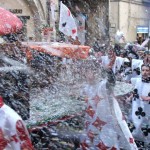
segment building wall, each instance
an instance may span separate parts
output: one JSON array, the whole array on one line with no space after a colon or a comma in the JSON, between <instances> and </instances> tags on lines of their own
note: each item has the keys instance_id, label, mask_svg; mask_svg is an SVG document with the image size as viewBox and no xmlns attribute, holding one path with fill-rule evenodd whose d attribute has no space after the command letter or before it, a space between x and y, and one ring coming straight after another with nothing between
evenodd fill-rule
<instances>
[{"instance_id":1,"label":"building wall","mask_svg":"<svg viewBox=\"0 0 150 150\"><path fill-rule=\"evenodd\" d=\"M113 41L114 39L114 34L116 33L117 29L121 28L119 27L120 23L119 25L120 19L119 21L120 17L119 16L120 12L119 7L120 3L116 1L112 2L110 2L109 7L109 19L110 23L109 28L110 41Z\"/></svg>"},{"instance_id":2,"label":"building wall","mask_svg":"<svg viewBox=\"0 0 150 150\"><path fill-rule=\"evenodd\" d=\"M29 16L29 19L27 19L27 25L26 23L27 33L27 39L32 38L34 39L32 40L39 40L41 35L40 30L39 28L41 24L45 22L46 18L46 9L47 11L46 4L46 0L10 0L0 0L0 7L2 7L8 10L12 9L10 10L14 11L16 9L22 10L22 12L20 13L16 12L16 15L19 16Z\"/></svg>"},{"instance_id":3,"label":"building wall","mask_svg":"<svg viewBox=\"0 0 150 150\"><path fill-rule=\"evenodd\" d=\"M22 13L16 13L17 16L29 16L30 18L31 19L27 19L27 25L26 23L27 33L27 39L32 38L37 41L41 40L40 37L41 39L40 27L42 23L46 23L49 16L49 19L51 24L51 19L48 13L48 8L50 11L50 7L49 4L50 0L0 0L0 7L3 7L9 10L20 9L22 10ZM87 0L74 0L74 3L78 4L83 13L87 14L86 32L87 30L86 38L87 36L86 44L91 45L97 40L101 42L105 42L108 38L108 11L109 10L108 6L108 2L109 0L104 1L94 0L95 1ZM59 20L59 0L53 0L56 4L56 11L57 23ZM75 10L70 10L73 11Z\"/></svg>"},{"instance_id":4,"label":"building wall","mask_svg":"<svg viewBox=\"0 0 150 150\"><path fill-rule=\"evenodd\" d=\"M116 1L111 0L110 3L110 25L115 24L115 25L114 29L112 33L110 33L112 37L113 37L115 33L118 29L124 32L126 39L126 40L131 42L136 40L137 32L136 30L137 26L149 26L150 14L150 3L143 3L143 1L141 0L136 0L132 1L128 0Z\"/></svg>"},{"instance_id":5,"label":"building wall","mask_svg":"<svg viewBox=\"0 0 150 150\"><path fill-rule=\"evenodd\" d=\"M147 27L149 26L150 16L150 4L149 6L147 5L135 5L132 10L131 12L129 26L131 25L131 29L130 27L129 32L131 32L131 30L133 30L132 32L136 33L134 32L136 32L136 27L139 26L147 26ZM136 35L134 34L133 36L136 38ZM137 9L137 13L136 11Z\"/></svg>"}]
</instances>

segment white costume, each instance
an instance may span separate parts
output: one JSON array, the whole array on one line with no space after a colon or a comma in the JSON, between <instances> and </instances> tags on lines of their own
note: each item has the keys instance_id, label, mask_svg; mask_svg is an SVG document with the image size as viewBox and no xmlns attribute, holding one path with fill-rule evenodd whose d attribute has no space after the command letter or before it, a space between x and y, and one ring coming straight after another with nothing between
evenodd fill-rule
<instances>
[{"instance_id":1,"label":"white costume","mask_svg":"<svg viewBox=\"0 0 150 150\"><path fill-rule=\"evenodd\" d=\"M143 141L147 143L150 143L150 101L143 101L141 98L141 96L150 96L150 82L148 81L142 81L142 78L135 78L131 80L131 83L134 84L135 87L134 92L134 96L132 100L132 113L131 115L134 126L135 126L132 133L136 140Z\"/></svg>"},{"instance_id":2,"label":"white costume","mask_svg":"<svg viewBox=\"0 0 150 150\"><path fill-rule=\"evenodd\" d=\"M137 150L137 147L126 123L123 116L117 101L116 100L112 95L112 93L106 88L107 82L106 80L99 82L95 85L86 85L83 92L86 98L87 107L86 111L85 132L82 138L81 139L81 148L84 150L118 150L121 148L128 150Z\"/></svg>"},{"instance_id":3,"label":"white costume","mask_svg":"<svg viewBox=\"0 0 150 150\"><path fill-rule=\"evenodd\" d=\"M143 60L137 59L132 59L132 70L137 69L135 68L140 68L140 72L141 71L141 67L143 63Z\"/></svg>"},{"instance_id":4,"label":"white costume","mask_svg":"<svg viewBox=\"0 0 150 150\"><path fill-rule=\"evenodd\" d=\"M123 65L125 60L126 60L126 58L118 57L117 56L112 69L114 73L115 73L120 70L121 66ZM102 66L106 67L110 62L110 60L108 56L101 56L102 64Z\"/></svg>"},{"instance_id":5,"label":"white costume","mask_svg":"<svg viewBox=\"0 0 150 150\"><path fill-rule=\"evenodd\" d=\"M29 150L33 150L33 149L29 136L28 132L25 125L24 124L21 118L15 111L5 104L3 104L2 99L1 97L0 99L0 150L21 150L25 149L25 148Z\"/></svg>"},{"instance_id":6,"label":"white costume","mask_svg":"<svg viewBox=\"0 0 150 150\"><path fill-rule=\"evenodd\" d=\"M121 75L122 75L123 79L123 81L129 81L127 82L131 81L132 78L140 78L141 77L140 73L141 71L141 67L143 63L143 60L136 59L132 59L132 64L131 62L132 66L130 67L126 67L124 71L123 71ZM139 73L137 73L137 70L139 70Z\"/></svg>"}]
</instances>

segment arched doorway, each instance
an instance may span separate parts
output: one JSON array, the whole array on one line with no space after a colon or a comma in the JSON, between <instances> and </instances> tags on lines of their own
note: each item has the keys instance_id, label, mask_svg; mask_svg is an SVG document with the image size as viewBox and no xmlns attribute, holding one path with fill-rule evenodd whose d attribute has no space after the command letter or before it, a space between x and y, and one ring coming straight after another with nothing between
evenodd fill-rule
<instances>
[{"instance_id":1,"label":"arched doorway","mask_svg":"<svg viewBox=\"0 0 150 150\"><path fill-rule=\"evenodd\" d=\"M12 12L18 16L22 21L24 25L22 31L23 29L23 33L22 38L24 40L28 40L33 39L31 40L39 41L41 37L40 28L41 23L45 18L45 13L43 9L43 5L41 5L41 2L36 0L29 0L31 1L23 0L15 1L5 0L1 0L0 7L2 7Z\"/></svg>"}]
</instances>

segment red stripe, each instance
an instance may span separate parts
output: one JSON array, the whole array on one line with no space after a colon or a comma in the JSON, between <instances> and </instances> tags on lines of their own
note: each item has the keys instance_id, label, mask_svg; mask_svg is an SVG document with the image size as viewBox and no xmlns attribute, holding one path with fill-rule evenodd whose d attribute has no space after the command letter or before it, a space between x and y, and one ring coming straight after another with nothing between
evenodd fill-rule
<instances>
[{"instance_id":1,"label":"red stripe","mask_svg":"<svg viewBox=\"0 0 150 150\"><path fill-rule=\"evenodd\" d=\"M70 16L70 10L68 10L68 16Z\"/></svg>"},{"instance_id":2,"label":"red stripe","mask_svg":"<svg viewBox=\"0 0 150 150\"><path fill-rule=\"evenodd\" d=\"M0 95L0 108L4 105L3 100L3 99Z\"/></svg>"},{"instance_id":3,"label":"red stripe","mask_svg":"<svg viewBox=\"0 0 150 150\"><path fill-rule=\"evenodd\" d=\"M59 120L53 121L48 121L47 123L43 123L43 124L33 126L28 128L28 131L31 132L39 129L48 125L54 125L60 123L60 122L68 120L77 116L81 116L82 114L83 113L79 113L72 115L68 116L64 116L64 117L57 119Z\"/></svg>"}]
</instances>

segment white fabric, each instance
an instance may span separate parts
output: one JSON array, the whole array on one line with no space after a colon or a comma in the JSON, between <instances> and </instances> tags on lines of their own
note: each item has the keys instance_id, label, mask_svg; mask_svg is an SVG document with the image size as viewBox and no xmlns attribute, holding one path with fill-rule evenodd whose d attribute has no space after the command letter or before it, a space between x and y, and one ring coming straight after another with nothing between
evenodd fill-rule
<instances>
[{"instance_id":1,"label":"white fabric","mask_svg":"<svg viewBox=\"0 0 150 150\"><path fill-rule=\"evenodd\" d=\"M91 150L97 149L99 143L104 144L104 147L98 148L101 149L107 149L115 148L118 150L121 148L131 150L137 150L137 148L133 138L129 130L125 120L124 121L123 116L117 101L112 97L114 96L108 94L107 92L106 85L106 80L105 80L95 85L86 85L86 86L83 93L88 97L86 115L86 120L85 124L88 125L85 131L84 137L82 137L81 142L85 143L84 142L88 145L88 149ZM88 133L92 133L94 135L92 141ZM97 127L97 122L95 125L94 123L98 120L100 120L100 123ZM88 111L94 112L92 117ZM97 96L99 99L99 101L96 100Z\"/></svg>"},{"instance_id":2,"label":"white fabric","mask_svg":"<svg viewBox=\"0 0 150 150\"><path fill-rule=\"evenodd\" d=\"M141 78L135 78L131 80L131 82L135 87L135 89L137 89L139 97L140 98L133 98L132 103L132 111L131 116L132 114L132 119L133 123L136 128L133 132L133 136L138 140L140 140L146 142L150 141L150 134L147 135L149 136L144 136L144 135L141 129L142 127L146 127L146 125L150 126L150 106L149 101L143 101L141 98L141 96L148 96L148 93L150 93L150 83L148 83L142 82ZM144 116L141 116L141 114L137 115L134 113L137 112L139 107L140 107L144 110L141 111L143 112L147 115Z\"/></svg>"},{"instance_id":3,"label":"white fabric","mask_svg":"<svg viewBox=\"0 0 150 150\"><path fill-rule=\"evenodd\" d=\"M9 141L12 138L10 137L17 134L16 131L16 121L18 120L22 120L11 108L6 105L3 105L0 109L0 129L1 129L3 133L5 138ZM13 141L9 143L5 149L8 150L20 150L20 146L19 142L16 143ZM10 115L10 114L13 116L12 118Z\"/></svg>"},{"instance_id":4,"label":"white fabric","mask_svg":"<svg viewBox=\"0 0 150 150\"><path fill-rule=\"evenodd\" d=\"M120 43L122 38L124 37L124 33L118 30L116 33L115 38L115 43Z\"/></svg>"},{"instance_id":5,"label":"white fabric","mask_svg":"<svg viewBox=\"0 0 150 150\"><path fill-rule=\"evenodd\" d=\"M68 36L70 36L75 39L76 39L77 35L77 26L75 20L72 15L69 9L61 2L60 5L60 15L59 26L59 30L63 33Z\"/></svg>"},{"instance_id":6,"label":"white fabric","mask_svg":"<svg viewBox=\"0 0 150 150\"><path fill-rule=\"evenodd\" d=\"M149 39L150 38L147 38L141 45L142 47L146 46L147 43L148 45Z\"/></svg>"},{"instance_id":7,"label":"white fabric","mask_svg":"<svg viewBox=\"0 0 150 150\"><path fill-rule=\"evenodd\" d=\"M136 57L133 53L129 53L128 56L129 58L136 59Z\"/></svg>"},{"instance_id":8,"label":"white fabric","mask_svg":"<svg viewBox=\"0 0 150 150\"><path fill-rule=\"evenodd\" d=\"M143 63L143 60L136 59L132 59L132 70L137 69L139 67L141 71L141 67Z\"/></svg>"},{"instance_id":9,"label":"white fabric","mask_svg":"<svg viewBox=\"0 0 150 150\"><path fill-rule=\"evenodd\" d=\"M126 59L121 57L116 57L116 59L112 69L114 73L115 73L120 70L121 67ZM102 64L102 66L106 67L109 63L110 62L110 58L109 60L108 56L101 56Z\"/></svg>"},{"instance_id":10,"label":"white fabric","mask_svg":"<svg viewBox=\"0 0 150 150\"><path fill-rule=\"evenodd\" d=\"M128 68L125 68L124 72L121 73L122 79L122 81L126 81L124 82L128 81L129 82L130 81L132 77L132 73L130 74L127 73L131 70L131 67L126 67ZM126 74L127 74L127 75L126 76Z\"/></svg>"},{"instance_id":11,"label":"white fabric","mask_svg":"<svg viewBox=\"0 0 150 150\"><path fill-rule=\"evenodd\" d=\"M116 65L117 71L119 71L121 67L124 63L124 61L127 59L120 57L116 57Z\"/></svg>"},{"instance_id":12,"label":"white fabric","mask_svg":"<svg viewBox=\"0 0 150 150\"><path fill-rule=\"evenodd\" d=\"M2 139L1 137L0 139L0 143L3 141L1 140L5 140L10 141L7 143L7 147L6 145L5 150L21 150L21 145L22 141L20 140L16 130L16 125L17 121L22 121L23 124L23 122L20 116L13 110L8 106L4 104L0 109L0 130L1 130L4 137L3 138L1 134ZM17 139L17 143L15 140L11 140L13 136ZM27 136L28 134L27 129L26 131ZM26 129L26 127L24 128Z\"/></svg>"}]
</instances>

